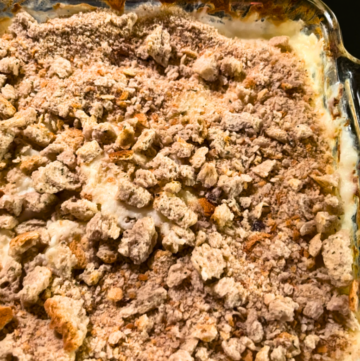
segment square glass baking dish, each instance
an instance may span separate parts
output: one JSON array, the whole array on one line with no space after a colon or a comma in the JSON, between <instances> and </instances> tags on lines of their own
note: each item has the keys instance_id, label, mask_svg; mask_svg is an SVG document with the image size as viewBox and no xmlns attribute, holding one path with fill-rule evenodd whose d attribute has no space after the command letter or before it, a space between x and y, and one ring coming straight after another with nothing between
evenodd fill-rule
<instances>
[{"instance_id":1,"label":"square glass baking dish","mask_svg":"<svg viewBox=\"0 0 360 361\"><path fill-rule=\"evenodd\" d=\"M343 126L352 132L357 153L360 154L360 61L348 53L343 45L341 32L338 21L332 11L320 0L226 0L204 1L181 0L175 1L169 0L157 1L135 0L112 0L71 0L65 3L59 4L54 0L0 0L0 35L2 35L11 21L11 17L22 7L26 9L39 21L45 21L49 17L66 16L83 11L88 11L98 7L109 7L118 12L130 11L136 7L145 4L159 5L163 6L176 5L188 12L194 12L205 14L212 22L228 24L233 21L239 20L246 24L255 23L262 31L262 36L267 36L261 23L270 23L277 26L289 20L301 23L302 31L308 34L314 34L319 38L323 39L325 46L322 55L323 69L321 91L325 108L332 114L332 107L338 103L340 112L332 117L344 119ZM359 254L360 240L360 217L359 190L354 196L357 212L352 218L353 230L354 273L359 279L360 275L360 258ZM341 161L341 151L338 139L334 139L333 153L335 162ZM358 185L359 163L353 173Z\"/></svg>"}]
</instances>

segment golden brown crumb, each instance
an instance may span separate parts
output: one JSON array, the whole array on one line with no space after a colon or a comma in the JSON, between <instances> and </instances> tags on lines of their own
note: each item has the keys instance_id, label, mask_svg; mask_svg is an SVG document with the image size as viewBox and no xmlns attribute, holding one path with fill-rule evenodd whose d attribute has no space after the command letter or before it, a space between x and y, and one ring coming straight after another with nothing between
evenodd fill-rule
<instances>
[{"instance_id":1,"label":"golden brown crumb","mask_svg":"<svg viewBox=\"0 0 360 361\"><path fill-rule=\"evenodd\" d=\"M352 234L345 230L343 217L350 217L340 195L340 176L322 122L323 105L302 58L288 37L251 40L224 37L213 27L175 7L155 8L148 6L120 15L105 9L86 8L76 5L71 14L40 23L25 11L16 12L9 31L0 41L0 228L0 295L9 324L1 329L0 354L10 359L104 360L209 361L232 360L265 361L342 359L352 338L349 329L357 331L358 283L353 272ZM329 105L336 113L342 91Z\"/></svg>"},{"instance_id":2,"label":"golden brown crumb","mask_svg":"<svg viewBox=\"0 0 360 361\"><path fill-rule=\"evenodd\" d=\"M117 288L113 287L108 292L107 297L112 301L117 302L122 300L123 298L123 292L121 288Z\"/></svg>"},{"instance_id":3,"label":"golden brown crumb","mask_svg":"<svg viewBox=\"0 0 360 361\"><path fill-rule=\"evenodd\" d=\"M13 311L11 307L1 306L0 307L0 330L1 330L13 319L14 315Z\"/></svg>"}]
</instances>

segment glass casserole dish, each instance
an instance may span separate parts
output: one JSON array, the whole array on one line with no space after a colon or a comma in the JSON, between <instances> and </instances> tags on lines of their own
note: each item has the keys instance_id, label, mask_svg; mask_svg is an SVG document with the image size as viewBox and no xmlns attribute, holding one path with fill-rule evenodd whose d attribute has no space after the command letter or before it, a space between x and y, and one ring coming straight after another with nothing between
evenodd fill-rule
<instances>
[{"instance_id":1,"label":"glass casserole dish","mask_svg":"<svg viewBox=\"0 0 360 361\"><path fill-rule=\"evenodd\" d=\"M64 341L65 353L62 353L57 349L54 352L53 356L49 355L43 349L46 345L42 344L39 340L27 347L32 350L28 354L25 346L25 349L18 345L23 342L28 342L29 334L39 332L37 326L29 331L23 331L18 334L16 323L27 324L31 322L31 318L25 318L29 316L23 316L26 321L15 321L19 318L21 319L21 312L27 313L18 309L19 305L13 306L7 298L6 290L9 287L9 282L15 282L2 274L0 287L4 290L0 295L0 302L5 321L6 327L0 330L3 351L0 351L0 357L7 359L31 360L46 356L50 360L145 360L147 354L149 359L160 360L170 358L171 361L182 360L225 360L225 359L238 360L243 358L249 361L254 359L258 361L271 360L271 361L286 360L286 359L343 359L344 356L341 353L345 348L350 351L346 355L350 360L358 357L357 337L357 321L354 319L348 320L347 329L351 335L350 345L345 345L337 342L334 337L328 337L326 331L319 333L321 337L304 339L311 334L310 330L317 327L321 329L326 323L328 325L324 329L330 329L332 324L337 322L342 325L345 321L342 318L344 316L340 307L344 306L341 304L335 307L329 298L322 306L326 311L322 311L321 316L311 317L309 311L307 319L303 319L303 323L308 326L297 326L292 316L287 321L286 331L281 325L281 331L272 335L265 334L257 340L256 336L250 337L249 319L253 317L253 326L257 322L255 327L269 327L273 320L262 315L253 316L255 314L245 309L245 302L236 306L228 308L225 306L226 311L222 310L217 311L222 312L223 321L218 321L219 325L216 331L211 321L205 321L206 327L199 323L199 328L192 326L196 331L191 331L197 335L193 337L180 335L176 328L177 322L184 326L185 316L174 316L175 321L168 321L166 332L171 333L172 341L167 343L159 336L163 332L165 334L165 329L157 333L148 325L157 317L170 318L171 312L166 308L174 305L170 303L170 306L152 306L144 312L129 310L129 305L135 305L136 301L131 301L143 297L138 291L138 288L145 287L141 282L147 282L148 272L153 269L151 265L149 269L146 268L137 269L138 285L135 283L128 286L124 296L121 287L110 288L109 292L104 280L96 282L91 280L98 277L100 279L107 272L107 265L113 263L105 261L105 268L96 263L87 264L85 267L76 266L73 271L75 275L73 280L70 281L68 276L63 278L55 272L56 259L62 257L60 248L55 248L62 243L53 239L62 239L55 231L51 230L50 234L51 238L49 249L41 251L49 258L35 262L35 269L38 267L46 269L50 267L52 274L45 283L53 282L51 287L48 285L42 289L38 296L41 299L34 302L19 289L19 296L15 296L15 303L20 300L21 308L25 310L31 309L35 318L46 320L46 327L56 329L55 336L46 336L44 339L56 343L51 337L59 338L59 333ZM297 46L296 40L289 41L306 65L309 76L314 83L314 88L318 94L315 107L320 108L325 119L325 127L329 126L328 139L332 151L333 165L335 170L340 174L341 183L340 183L339 193L344 203L345 215L341 214L341 222L350 234L353 261L351 282L339 283L330 293L337 299L349 298L350 311L358 318L358 277L359 277L358 263L359 263L358 244L358 190L358 150L359 150L359 137L360 137L359 114L360 114L358 87L359 88L360 61L353 57L343 47L339 25L333 13L320 1L307 0L307 1L235 1L204 2L181 1L173 3L164 2L161 5L165 10L171 13L173 4L179 7L184 11L193 15L196 20L218 29L219 33L227 37L244 39L251 42L253 39L265 39L267 42L271 37L290 36L291 39L295 39L298 34L302 34L303 37ZM51 1L2 2L1 35L5 33L14 15L18 14L24 9L41 24L49 19L59 18L66 18L76 14L94 12L96 8L108 8L109 5L114 11L117 11L119 15L136 11L145 18L154 11L151 7L143 7L140 10L136 10L139 6L149 5L149 2L129 1L125 3L109 0L106 5L104 2L90 1L85 4L81 2L71 1L69 5L57 4ZM86 319L85 311L82 311L77 302L80 297L72 294L72 289L66 282L85 282L92 289L90 298L100 297L98 293L101 293L98 283L106 290L108 297L120 310L122 307L122 318L124 321L119 323L121 326L113 327L112 332L101 335L102 326L94 327L95 321L90 319L92 330L89 325L89 320L84 321ZM159 234L158 215L151 211L135 215L134 207L136 208L137 205L125 197L120 199L131 206L127 209L126 217L121 218L119 222L121 231L124 231L123 238L125 237L131 242L131 233L126 233L145 216L146 219L153 218ZM220 296L222 294L219 288L233 287L232 284L229 286L233 279L230 272L222 285L220 281L216 285L213 280L220 277L208 277L204 275L204 265L199 265L201 257L198 255L195 268L201 274L204 285L202 291L212 295L214 291L218 298L229 299L228 293ZM294 307L293 313L298 316L312 302L312 305L315 305L317 301L316 297L322 298L321 294L314 296L309 295L303 296L311 298L311 302L304 301L304 307L292 306L292 301L277 302L279 296L270 295L264 304L270 309L272 304L274 308ZM133 330L143 331L143 336L146 341L141 340L155 349L163 347L163 353L158 354L151 348L147 349L143 354L136 347L133 349L129 345L131 342L137 342L138 335ZM219 208L221 203L212 202L210 196L203 189L197 196L207 195L200 199L207 199L205 206L211 208L211 218L217 224L218 230L222 228L220 221L215 221L214 214L215 204ZM83 234L72 234L73 241L66 241L68 246L75 255L82 252L80 244ZM110 213L113 211L118 216L117 210L102 200L105 196L98 196L101 201L97 202L95 193L90 196L86 195L83 198L100 205L101 210L105 210L107 206ZM158 246L152 246L149 254L155 249L154 253L159 252L170 252L176 255L179 252L185 259L188 248L174 251L174 244L164 246L165 251L157 249ZM129 256L132 253L129 246L119 244L120 261L123 262L123 257L130 257L134 264L139 264L136 256ZM250 232L260 233L260 238L268 238L267 234L272 232L264 231L265 227L262 221L254 221ZM322 257L317 254L310 258L308 250L302 251L302 258L314 259L315 270L324 269L323 261L315 257ZM164 296L162 292L168 292L169 282L175 282L175 288L181 284L176 284L177 281L168 281L167 288L145 289L145 293L152 294L153 291L158 296L165 299L170 296ZM21 283L37 283L25 274L31 273L31 265L24 267L20 277ZM293 291L295 295L299 284L309 282L313 284L311 280L300 280L300 283L286 282L289 297ZM15 231L17 237L5 230L3 243L10 244L23 233ZM316 281L325 285L331 284L329 279L319 281L323 276L319 274L322 272L315 273L315 271L310 268L309 273ZM5 263L1 265L3 272L12 273L5 260L7 256L2 249L8 250L8 245L2 246L1 255ZM121 107L125 107L128 94L125 94L133 89L129 85L120 95L124 97L119 103L115 103ZM157 206L156 210L172 221L173 215L164 210L165 206ZM201 242L195 246L203 252L207 251L207 248L203 247L209 243L214 248L215 241ZM294 239L298 240L300 236L301 224L294 226ZM173 194L177 194L174 189L179 186L172 181L166 192ZM76 219L90 221L70 212L70 218L63 218L72 222ZM74 338L81 338L83 341L87 332L86 341L79 345L70 336L73 331L75 334ZM90 302L86 307L86 312L91 315L96 306ZM188 59L195 58L203 53L195 54L190 51L187 52ZM131 73L131 70L125 74L130 79L136 78L137 72ZM148 127L142 116L137 118L139 123L146 128ZM183 196L188 205L193 201L190 194ZM7 216L9 212L4 204L0 216ZM67 72L67 63L58 63L59 68L62 68L65 73ZM191 272L180 262L180 266L176 264L184 273ZM202 226L205 230L207 226L202 224L194 226L192 223L191 226L197 227L196 230L198 232L202 230ZM251 245L250 255L260 240L258 238ZM235 237L231 230L223 230L228 237ZM114 155L113 157L127 157L131 155L123 153ZM1 179L1 185L4 186L4 180L7 177L7 169ZM133 274L126 267L119 270L124 276L127 271ZM89 274L86 276L79 275L84 268ZM217 257L217 253L211 253L208 258L213 259ZM207 311L206 307L212 308L213 305L202 305L203 311ZM89 190L97 189L95 184L89 184ZM67 119L68 115L57 114L62 119ZM184 224L182 219L173 221L178 224ZM65 193L66 200L73 189L68 188L69 194ZM176 317L184 317L184 321L176 321ZM279 317L287 318L286 310ZM181 118L185 115L180 112L175 116ZM298 219L295 215L291 221L296 223ZM147 224L141 224L139 227L147 229ZM113 100L103 95L102 100ZM73 301L63 301L74 298L77 301L74 304ZM58 232L62 233L69 231L65 228ZM166 238L168 230L160 236ZM70 315L69 318L63 317L64 312ZM343 247L334 241L333 246ZM120 56L126 57L126 49ZM311 241L306 233L305 241ZM53 251L48 251L53 245L56 245ZM190 282L187 274L183 279ZM160 4L151 3L151 6L160 6ZM80 125L74 125L74 128L81 129ZM269 181L275 183L276 176ZM190 106L197 107L198 105L195 102ZM337 192L335 189L328 193L332 194ZM276 230L276 225L274 224L270 228ZM171 302L177 302L175 295ZM242 241L247 240L247 236L243 236ZM327 237L322 237L323 245ZM163 59L156 62L162 65ZM102 259L98 250L97 257ZM249 139L253 141L251 131ZM156 193L154 198L162 196ZM271 207L271 204L263 205L265 207ZM340 264L343 257L340 252ZM124 146L124 153L129 149ZM155 146L155 153L160 150ZM106 197L111 198L111 194L106 194ZM46 313L44 313L43 305L45 304ZM280 262L281 257L274 258ZM137 315L138 318L134 319L130 318ZM231 326L223 326L225 322ZM95 237L93 242L99 242ZM49 317L52 319L49 327ZM239 82L244 81L241 76ZM20 217L20 224L24 220ZM265 275L268 270L263 269ZM74 106L74 115L77 107ZM132 340L132 331L135 335ZM207 82L206 76L202 78ZM118 239L119 235L112 237ZM185 314L184 310L178 312ZM25 193L20 193L23 198ZM86 233L87 238L92 238ZM308 43L304 39L310 39ZM74 117L80 119L80 115ZM167 187L161 183L161 187ZM39 334L33 338L39 338ZM153 158L155 154L148 157ZM135 238L140 237L138 233ZM60 79L62 76L57 73ZM152 56L156 60L156 55ZM164 220L160 217L160 222ZM309 221L311 217L305 219ZM153 244L153 240L148 241ZM93 345L98 342L98 346ZM98 192L103 191L99 188ZM197 90L194 90L194 93L197 93ZM120 162L125 160L121 158ZM53 300L53 303L47 301ZM225 75L226 71L222 70Z\"/></svg>"}]
</instances>

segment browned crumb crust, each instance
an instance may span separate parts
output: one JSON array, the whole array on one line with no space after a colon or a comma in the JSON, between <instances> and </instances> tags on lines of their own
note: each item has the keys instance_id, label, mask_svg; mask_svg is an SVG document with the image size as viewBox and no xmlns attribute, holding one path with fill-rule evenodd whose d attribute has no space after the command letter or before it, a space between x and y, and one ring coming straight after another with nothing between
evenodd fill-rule
<instances>
[{"instance_id":1,"label":"browned crumb crust","mask_svg":"<svg viewBox=\"0 0 360 361\"><path fill-rule=\"evenodd\" d=\"M226 360L267 361L343 359L351 342L349 330L357 330L358 282L353 277L350 235L340 227L344 209L338 190L340 178L333 167L333 158L314 104L315 94L302 61L292 51L288 37L251 41L223 37L212 27L195 20L178 9L158 10L146 6L134 13L119 16L104 9L51 20L41 24L24 11L17 14L9 30L0 41L0 170L0 244L10 243L8 252L0 264L0 359L77 361L166 361L215 361Z\"/></svg>"}]
</instances>

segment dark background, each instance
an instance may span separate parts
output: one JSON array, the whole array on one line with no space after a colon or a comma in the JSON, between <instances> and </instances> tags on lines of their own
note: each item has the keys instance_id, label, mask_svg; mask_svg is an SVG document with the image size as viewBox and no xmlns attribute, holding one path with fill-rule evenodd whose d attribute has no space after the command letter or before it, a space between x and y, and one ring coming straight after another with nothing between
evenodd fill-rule
<instances>
[{"instance_id":1,"label":"dark background","mask_svg":"<svg viewBox=\"0 0 360 361\"><path fill-rule=\"evenodd\" d=\"M360 0L323 0L330 8L335 14L339 22L343 37L344 44L349 53L356 57L360 60Z\"/></svg>"}]
</instances>

